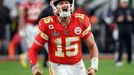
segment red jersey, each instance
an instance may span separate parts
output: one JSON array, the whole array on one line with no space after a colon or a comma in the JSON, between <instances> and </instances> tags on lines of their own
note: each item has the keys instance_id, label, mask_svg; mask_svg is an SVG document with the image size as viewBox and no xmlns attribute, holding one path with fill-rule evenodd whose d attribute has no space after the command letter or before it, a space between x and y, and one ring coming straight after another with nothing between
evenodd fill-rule
<instances>
[{"instance_id":1,"label":"red jersey","mask_svg":"<svg viewBox=\"0 0 134 75\"><path fill-rule=\"evenodd\" d=\"M25 23L28 23L33 24L37 19L42 10L43 3L39 2L33 2L35 3L29 2L25 2L21 4L21 8L22 8L24 12L23 16L24 16Z\"/></svg>"},{"instance_id":2,"label":"red jersey","mask_svg":"<svg viewBox=\"0 0 134 75\"><path fill-rule=\"evenodd\" d=\"M49 59L51 62L65 64L74 64L80 61L82 57L81 38L82 39L83 38L85 39L90 36L91 32L90 29L91 31L91 26L87 16L83 15L85 14L80 14L76 13L71 15L71 23L66 27L62 26L58 20L56 16L52 16L45 18L41 19L39 23L38 28L39 28L41 37L46 41L48 41L48 51Z\"/></svg>"}]
</instances>

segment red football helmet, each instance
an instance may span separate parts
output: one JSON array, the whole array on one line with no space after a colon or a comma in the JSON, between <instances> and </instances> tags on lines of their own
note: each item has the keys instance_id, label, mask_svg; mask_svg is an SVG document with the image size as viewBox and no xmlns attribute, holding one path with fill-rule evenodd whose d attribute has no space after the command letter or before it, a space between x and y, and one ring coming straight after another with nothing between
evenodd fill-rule
<instances>
[{"instance_id":1,"label":"red football helmet","mask_svg":"<svg viewBox=\"0 0 134 75\"><path fill-rule=\"evenodd\" d=\"M50 4L53 9L54 14L59 16L62 17L66 17L70 16L74 9L74 0L51 0ZM61 1L69 1L69 4L64 5L65 6L68 8L61 8L64 6L62 5L58 5L58 3Z\"/></svg>"}]
</instances>

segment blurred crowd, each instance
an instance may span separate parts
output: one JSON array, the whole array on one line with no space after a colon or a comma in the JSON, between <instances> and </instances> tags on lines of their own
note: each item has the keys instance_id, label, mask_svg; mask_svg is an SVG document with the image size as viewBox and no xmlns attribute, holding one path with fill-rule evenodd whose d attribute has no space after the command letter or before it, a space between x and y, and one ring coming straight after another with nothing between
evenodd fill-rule
<instances>
[{"instance_id":1,"label":"blurred crowd","mask_svg":"<svg viewBox=\"0 0 134 75\"><path fill-rule=\"evenodd\" d=\"M74 13L82 13L87 15L92 25L92 31L95 36L95 39L99 49L100 53L112 53L119 52L119 56L117 61L121 61L121 60L122 55L123 51L124 46L127 51L126 51L130 56L128 56L128 62L131 62L132 57L131 57L134 47L133 46L134 36L132 36L134 31L134 1L132 0L74 0L76 1L75 5L75 9ZM26 44L24 35L28 37L28 36L32 37L32 35L25 30L25 29L29 28L26 26L36 26L41 18L53 15L52 9L49 4L50 1L48 0L16 0L14 4L15 4L15 7L12 8L3 3L7 0L0 0L0 55L5 55L9 54L9 57L12 58L14 54L20 54L26 50L28 45ZM87 53L88 50L85 49L87 49L84 43L82 44L83 52L83 53ZM32 29L31 32L34 32ZM10 3L7 4L10 5Z\"/></svg>"}]
</instances>

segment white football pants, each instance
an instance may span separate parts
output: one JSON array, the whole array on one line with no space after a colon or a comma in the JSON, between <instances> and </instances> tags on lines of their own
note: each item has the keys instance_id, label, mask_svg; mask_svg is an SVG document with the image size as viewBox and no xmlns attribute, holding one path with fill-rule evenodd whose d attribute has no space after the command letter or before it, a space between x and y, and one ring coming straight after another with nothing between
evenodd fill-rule
<instances>
[{"instance_id":1,"label":"white football pants","mask_svg":"<svg viewBox=\"0 0 134 75\"><path fill-rule=\"evenodd\" d=\"M59 64L51 62L48 63L50 63L49 70L49 74L52 75L87 75L86 72L86 70L83 62L81 59L81 61L73 65L63 64ZM73 61L73 60L72 59L72 61Z\"/></svg>"}]
</instances>

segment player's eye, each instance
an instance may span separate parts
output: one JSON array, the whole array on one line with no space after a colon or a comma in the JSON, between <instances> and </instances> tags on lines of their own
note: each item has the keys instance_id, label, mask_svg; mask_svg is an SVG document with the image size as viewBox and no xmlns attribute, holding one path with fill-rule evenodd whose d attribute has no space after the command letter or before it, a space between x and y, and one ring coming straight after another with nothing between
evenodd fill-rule
<instances>
[{"instance_id":1,"label":"player's eye","mask_svg":"<svg viewBox=\"0 0 134 75\"><path fill-rule=\"evenodd\" d=\"M59 5L67 4L71 4L67 1L63 1L59 2Z\"/></svg>"}]
</instances>

